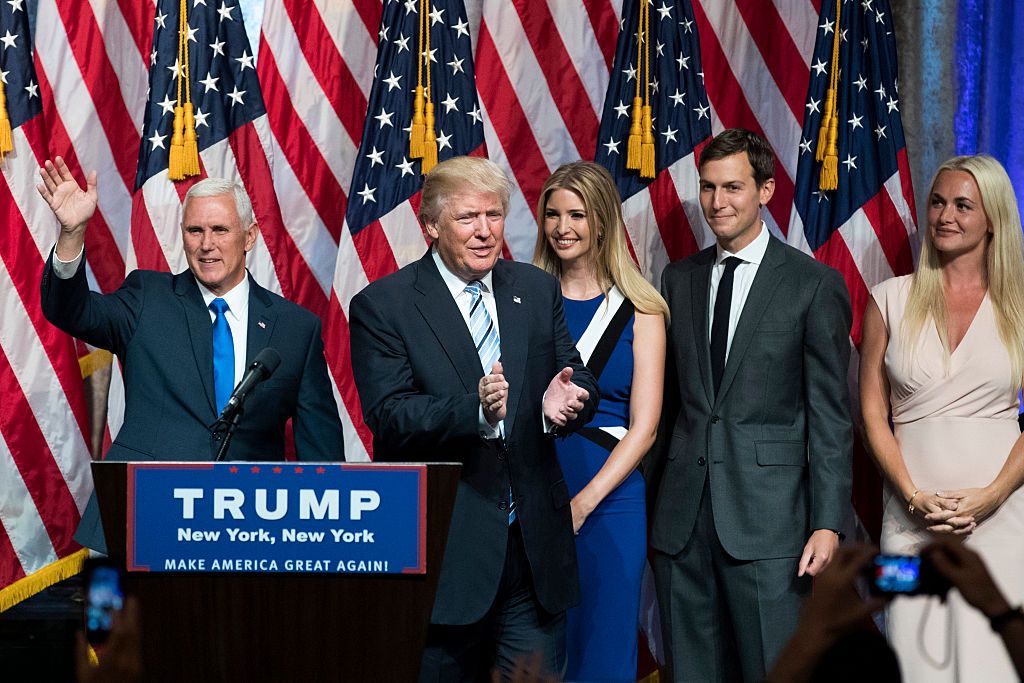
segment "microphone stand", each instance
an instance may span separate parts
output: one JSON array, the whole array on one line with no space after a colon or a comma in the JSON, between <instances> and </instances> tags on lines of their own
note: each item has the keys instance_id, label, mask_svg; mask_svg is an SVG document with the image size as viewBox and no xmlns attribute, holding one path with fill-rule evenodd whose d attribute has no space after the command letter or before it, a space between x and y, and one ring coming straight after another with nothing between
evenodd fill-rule
<instances>
[{"instance_id":1,"label":"microphone stand","mask_svg":"<svg viewBox=\"0 0 1024 683\"><path fill-rule=\"evenodd\" d=\"M234 432L240 421L245 408L241 405L234 412L230 418L226 419L222 416L210 427L213 433L214 439L220 441L220 444L215 459L216 462L224 461Z\"/></svg>"}]
</instances>

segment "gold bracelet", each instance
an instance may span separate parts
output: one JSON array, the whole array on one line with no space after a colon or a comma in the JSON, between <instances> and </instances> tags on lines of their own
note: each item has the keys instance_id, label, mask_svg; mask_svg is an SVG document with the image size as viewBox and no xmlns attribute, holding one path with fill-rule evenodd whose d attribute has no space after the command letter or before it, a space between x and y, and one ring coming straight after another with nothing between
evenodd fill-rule
<instances>
[{"instance_id":1,"label":"gold bracelet","mask_svg":"<svg viewBox=\"0 0 1024 683\"><path fill-rule=\"evenodd\" d=\"M914 499L920 492L920 490L915 490L908 501L908 505L907 508L908 512L911 516L914 515L916 509L913 503Z\"/></svg>"}]
</instances>

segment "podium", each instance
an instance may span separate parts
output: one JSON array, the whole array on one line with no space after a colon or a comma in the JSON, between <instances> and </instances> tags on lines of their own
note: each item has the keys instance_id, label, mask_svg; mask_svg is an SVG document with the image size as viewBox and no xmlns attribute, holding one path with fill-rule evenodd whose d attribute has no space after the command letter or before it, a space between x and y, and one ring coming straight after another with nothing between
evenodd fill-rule
<instances>
[{"instance_id":1,"label":"podium","mask_svg":"<svg viewBox=\"0 0 1024 683\"><path fill-rule=\"evenodd\" d=\"M144 680L156 682L205 681L416 681L437 585L460 472L458 464L428 464L427 469L426 526L426 574L383 574L125 572L125 592L139 600ZM91 465L110 556L124 569L126 565L127 464L123 462L96 462ZM386 468L389 464L365 465Z\"/></svg>"}]
</instances>

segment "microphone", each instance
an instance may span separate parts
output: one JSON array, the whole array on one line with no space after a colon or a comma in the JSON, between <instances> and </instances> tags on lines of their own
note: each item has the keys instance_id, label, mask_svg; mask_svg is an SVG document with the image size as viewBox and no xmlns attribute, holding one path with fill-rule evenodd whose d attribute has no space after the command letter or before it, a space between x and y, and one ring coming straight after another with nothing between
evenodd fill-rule
<instances>
[{"instance_id":1,"label":"microphone","mask_svg":"<svg viewBox=\"0 0 1024 683\"><path fill-rule=\"evenodd\" d=\"M228 421L240 410L247 395L256 385L270 377L276 370L280 364L281 360L279 353L271 347L267 347L259 352L236 387L226 403L218 421Z\"/></svg>"}]
</instances>

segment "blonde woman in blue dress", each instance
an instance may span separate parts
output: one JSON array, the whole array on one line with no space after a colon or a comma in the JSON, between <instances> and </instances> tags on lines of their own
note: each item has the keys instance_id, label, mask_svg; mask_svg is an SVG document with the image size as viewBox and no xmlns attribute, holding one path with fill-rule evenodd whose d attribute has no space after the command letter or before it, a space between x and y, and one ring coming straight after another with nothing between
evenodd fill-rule
<instances>
[{"instance_id":1,"label":"blonde woman in blue dress","mask_svg":"<svg viewBox=\"0 0 1024 683\"><path fill-rule=\"evenodd\" d=\"M1024 378L1024 244L1019 213L1009 177L996 159L983 155L952 158L939 168L928 195L927 224L919 266L913 275L889 279L873 289L864 320L860 376L861 403L868 445L885 478L882 552L914 555L938 536L958 536L981 556L1010 604L1019 605L1024 598L1024 447L1018 423L1018 394ZM893 600L887 611L887 634L898 655L905 679L911 683L954 681L1014 681L1018 679L1003 645L982 612L970 607L955 590L944 603L933 597L903 597Z\"/></svg>"},{"instance_id":2,"label":"blonde woman in blue dress","mask_svg":"<svg viewBox=\"0 0 1024 683\"><path fill-rule=\"evenodd\" d=\"M646 548L645 485L637 464L654 442L661 410L665 360L667 305L657 291L644 279L628 253L620 197L609 173L600 165L581 161L560 166L543 186L537 211L538 233L533 262L560 279L567 324L583 360L597 378L601 394L599 408L588 425L557 443L558 457L572 498L571 508L577 546L582 602L567 614L567 681L636 681L637 660L637 621Z\"/></svg>"}]
</instances>

